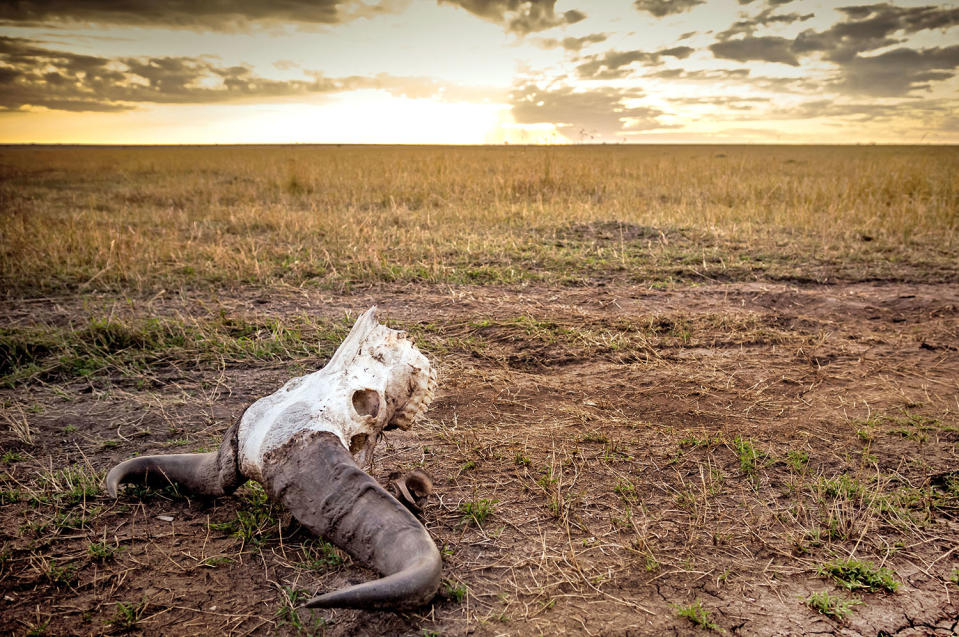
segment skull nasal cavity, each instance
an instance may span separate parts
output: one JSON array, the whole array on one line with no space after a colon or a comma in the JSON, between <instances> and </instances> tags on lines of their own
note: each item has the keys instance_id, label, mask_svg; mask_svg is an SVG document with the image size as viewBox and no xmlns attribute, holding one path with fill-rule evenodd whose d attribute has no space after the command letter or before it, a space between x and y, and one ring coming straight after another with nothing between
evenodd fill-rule
<instances>
[{"instance_id":1,"label":"skull nasal cavity","mask_svg":"<svg viewBox=\"0 0 959 637\"><path fill-rule=\"evenodd\" d=\"M355 411L361 416L377 416L379 409L379 397L376 391L367 389L365 390L359 390L353 393L352 401Z\"/></svg>"}]
</instances>

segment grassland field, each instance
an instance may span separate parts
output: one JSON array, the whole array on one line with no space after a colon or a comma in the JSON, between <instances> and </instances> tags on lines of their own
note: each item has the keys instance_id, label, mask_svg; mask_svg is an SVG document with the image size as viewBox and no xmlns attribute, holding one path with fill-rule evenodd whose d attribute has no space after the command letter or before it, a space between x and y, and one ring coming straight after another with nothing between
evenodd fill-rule
<instances>
[{"instance_id":1,"label":"grassland field","mask_svg":"<svg viewBox=\"0 0 959 637\"><path fill-rule=\"evenodd\" d=\"M0 147L0 632L7 634L402 635L529 634L953 635L959 624L959 148L938 146L608 146L524 147L263 146L259 147ZM130 488L115 501L102 490L104 471L130 455L211 450L246 405L295 376L322 367L359 312L376 303L388 325L407 330L440 369L440 390L424 422L381 443L371 473L383 482L391 471L423 466L435 479L436 491L420 516L444 554L444 583L435 602L414 612L306 611L297 604L314 593L373 576L341 551L307 533L252 482L230 497L203 502L171 488Z\"/></svg>"}]
</instances>

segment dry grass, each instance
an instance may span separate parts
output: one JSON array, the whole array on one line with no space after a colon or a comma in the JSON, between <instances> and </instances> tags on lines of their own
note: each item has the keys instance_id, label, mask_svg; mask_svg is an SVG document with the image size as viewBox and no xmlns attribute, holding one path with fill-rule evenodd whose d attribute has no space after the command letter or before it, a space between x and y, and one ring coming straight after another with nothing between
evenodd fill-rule
<instances>
[{"instance_id":1,"label":"dry grass","mask_svg":"<svg viewBox=\"0 0 959 637\"><path fill-rule=\"evenodd\" d=\"M471 282L576 281L615 276L651 281L754 278L885 278L911 271L928 280L954 275L959 249L959 153L952 147L600 147L456 148L352 147L131 148L0 148L0 279L7 291L102 290L142 291L243 282L339 285L380 281Z\"/></svg>"}]
</instances>

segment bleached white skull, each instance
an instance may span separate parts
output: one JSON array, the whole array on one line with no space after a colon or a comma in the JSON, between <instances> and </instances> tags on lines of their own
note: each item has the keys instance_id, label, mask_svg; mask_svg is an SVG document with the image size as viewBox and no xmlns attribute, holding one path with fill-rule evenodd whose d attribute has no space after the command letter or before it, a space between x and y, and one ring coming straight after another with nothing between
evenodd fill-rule
<instances>
[{"instance_id":1,"label":"bleached white skull","mask_svg":"<svg viewBox=\"0 0 959 637\"><path fill-rule=\"evenodd\" d=\"M378 324L374 307L364 313L326 366L315 373L290 380L276 392L253 403L226 433L219 449L208 453L138 456L116 465L106 476L107 491L116 498L118 486L127 482L174 481L189 492L211 496L227 495L249 478L260 482L269 496L284 504L304 527L349 552L356 560L380 572L383 578L361 583L311 598L307 607L404 608L422 604L432 599L441 581L442 559L428 532L410 512L360 468L371 463L373 450L383 430L395 427L407 430L430 403L437 381L429 361L403 333Z\"/></svg>"},{"instance_id":2,"label":"bleached white skull","mask_svg":"<svg viewBox=\"0 0 959 637\"><path fill-rule=\"evenodd\" d=\"M364 467L371 463L374 448L383 430L395 428L408 429L431 402L436 385L436 375L428 360L412 343L405 332L394 330L378 324L374 306L359 317L351 331L324 368L311 374L292 379L276 392L253 403L240 420L238 434L240 471L247 476L261 481L264 456L282 446L298 433L305 431L325 431L335 434L354 457L359 466Z\"/></svg>"}]
</instances>

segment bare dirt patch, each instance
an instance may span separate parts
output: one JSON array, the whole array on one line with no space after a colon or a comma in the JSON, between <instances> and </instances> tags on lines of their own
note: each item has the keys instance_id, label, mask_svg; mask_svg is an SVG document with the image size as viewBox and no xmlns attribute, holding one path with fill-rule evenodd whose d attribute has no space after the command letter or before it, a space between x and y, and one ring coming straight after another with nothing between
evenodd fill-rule
<instances>
[{"instance_id":1,"label":"bare dirt patch","mask_svg":"<svg viewBox=\"0 0 959 637\"><path fill-rule=\"evenodd\" d=\"M154 362L142 377L108 370L58 383L30 382L2 391L4 429L0 521L0 631L16 633L274 634L687 634L695 628L688 614L727 634L955 634L959 607L959 291L955 286L927 284L784 285L767 283L719 284L656 290L616 282L592 287L384 286L341 295L305 289L241 290L221 298L163 294L131 304L104 297L20 300L3 310L4 325L17 326L41 314L50 325L66 325L80 312L202 317L222 312L250 319L306 316L339 321L376 303L390 323L408 329L441 368L440 392L423 424L381 442L373 473L384 482L390 471L423 465L437 484L421 518L444 552L446 582L436 602L416 613L293 610L305 595L372 576L306 533L253 488L208 503L167 490L131 490L114 502L99 487L105 469L134 453L188 452L213 447L242 408L292 376L323 364L323 356L222 365L176 360ZM825 563L858 560L892 572L896 591L847 588L824 573ZM614 240L645 228L570 227L570 240ZM822 592L851 605L845 618L820 613L811 597Z\"/></svg>"}]
</instances>

